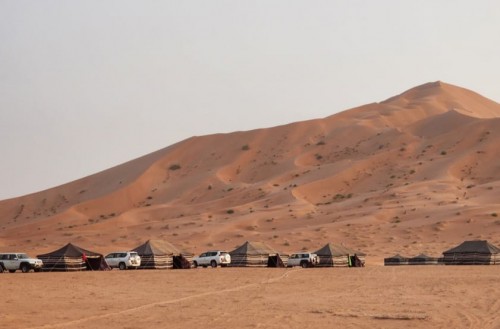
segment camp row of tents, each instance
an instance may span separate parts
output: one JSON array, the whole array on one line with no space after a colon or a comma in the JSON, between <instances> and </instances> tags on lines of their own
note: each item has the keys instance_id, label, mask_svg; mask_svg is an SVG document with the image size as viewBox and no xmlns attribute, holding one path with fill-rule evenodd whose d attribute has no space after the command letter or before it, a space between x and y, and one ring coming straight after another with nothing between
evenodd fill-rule
<instances>
[{"instance_id":1,"label":"camp row of tents","mask_svg":"<svg viewBox=\"0 0 500 329\"><path fill-rule=\"evenodd\" d=\"M96 270L105 270L109 269L103 254L81 248L70 243L63 247L50 253L38 255L36 256L44 262L43 271L73 271ZM141 264L139 269L182 269L191 268L191 264L194 254L183 251L165 240L149 240L131 250L138 253L141 258ZM231 252L231 267L286 267L289 255L280 253L262 242L246 242ZM315 252L320 258L319 267L342 267L355 266L354 258L359 259L364 266L366 253L353 250L342 245L329 243Z\"/></svg>"},{"instance_id":2,"label":"camp row of tents","mask_svg":"<svg viewBox=\"0 0 500 329\"><path fill-rule=\"evenodd\" d=\"M384 259L384 266L405 265L435 265L439 264L448 265L500 265L500 248L496 247L485 240L474 240L472 241L465 241L459 245L443 252L443 257L434 257L423 254L410 258L402 256L399 254Z\"/></svg>"}]
</instances>

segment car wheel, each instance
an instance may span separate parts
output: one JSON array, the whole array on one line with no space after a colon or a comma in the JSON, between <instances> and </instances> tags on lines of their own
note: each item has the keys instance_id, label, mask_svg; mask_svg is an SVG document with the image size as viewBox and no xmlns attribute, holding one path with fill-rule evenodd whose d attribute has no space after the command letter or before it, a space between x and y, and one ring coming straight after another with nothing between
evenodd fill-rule
<instances>
[{"instance_id":1,"label":"car wheel","mask_svg":"<svg viewBox=\"0 0 500 329\"><path fill-rule=\"evenodd\" d=\"M302 268L307 268L308 267L308 263L306 262L302 262L301 265Z\"/></svg>"},{"instance_id":2,"label":"car wheel","mask_svg":"<svg viewBox=\"0 0 500 329\"><path fill-rule=\"evenodd\" d=\"M28 273L30 270L30 268L28 264L21 264L20 270L21 268L22 273Z\"/></svg>"},{"instance_id":3,"label":"car wheel","mask_svg":"<svg viewBox=\"0 0 500 329\"><path fill-rule=\"evenodd\" d=\"M126 270L126 268L127 268L125 263L121 262L119 265L119 269L122 270Z\"/></svg>"},{"instance_id":4,"label":"car wheel","mask_svg":"<svg viewBox=\"0 0 500 329\"><path fill-rule=\"evenodd\" d=\"M4 269L3 264L0 264L0 273L3 273L5 271L5 267Z\"/></svg>"},{"instance_id":5,"label":"car wheel","mask_svg":"<svg viewBox=\"0 0 500 329\"><path fill-rule=\"evenodd\" d=\"M40 268L36 268L35 270L34 268L34 272L39 272L42 270Z\"/></svg>"},{"instance_id":6,"label":"car wheel","mask_svg":"<svg viewBox=\"0 0 500 329\"><path fill-rule=\"evenodd\" d=\"M212 268L216 268L217 266L217 264L215 260L212 260L211 262L211 266Z\"/></svg>"},{"instance_id":7,"label":"car wheel","mask_svg":"<svg viewBox=\"0 0 500 329\"><path fill-rule=\"evenodd\" d=\"M193 263L193 268L197 268L198 266L197 262L195 260Z\"/></svg>"}]
</instances>

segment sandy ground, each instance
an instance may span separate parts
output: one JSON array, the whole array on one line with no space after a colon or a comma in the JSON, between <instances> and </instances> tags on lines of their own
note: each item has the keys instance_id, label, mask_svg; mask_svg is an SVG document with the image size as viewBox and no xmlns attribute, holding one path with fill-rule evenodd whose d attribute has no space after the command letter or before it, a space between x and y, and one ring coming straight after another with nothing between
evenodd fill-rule
<instances>
[{"instance_id":1,"label":"sandy ground","mask_svg":"<svg viewBox=\"0 0 500 329\"><path fill-rule=\"evenodd\" d=\"M395 267L369 266L364 268L292 269L241 269L231 268L153 271L114 271L107 272L4 274L0 276L2 290L0 322L6 328L192 328L200 325L221 328L465 328L500 328L500 284L500 267L494 266L459 267L441 266L417 266Z\"/></svg>"}]
</instances>

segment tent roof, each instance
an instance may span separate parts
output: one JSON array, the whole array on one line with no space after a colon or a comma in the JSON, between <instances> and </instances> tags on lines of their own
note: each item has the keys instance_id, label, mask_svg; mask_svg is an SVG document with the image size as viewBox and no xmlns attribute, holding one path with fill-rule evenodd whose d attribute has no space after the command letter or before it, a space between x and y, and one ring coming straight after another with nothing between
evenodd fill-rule
<instances>
[{"instance_id":1,"label":"tent roof","mask_svg":"<svg viewBox=\"0 0 500 329\"><path fill-rule=\"evenodd\" d=\"M237 254L258 255L264 255L277 254L278 252L266 244L262 242L252 242L246 241L244 244L229 253L232 254Z\"/></svg>"},{"instance_id":2,"label":"tent roof","mask_svg":"<svg viewBox=\"0 0 500 329\"><path fill-rule=\"evenodd\" d=\"M429 256L425 254L422 253L414 257L410 258L411 259L436 259L436 257Z\"/></svg>"},{"instance_id":3,"label":"tent roof","mask_svg":"<svg viewBox=\"0 0 500 329\"><path fill-rule=\"evenodd\" d=\"M341 256L352 255L357 254L355 255L365 256L366 254L360 251L357 251L344 246L331 243L326 244L326 245L315 252L318 256Z\"/></svg>"},{"instance_id":4,"label":"tent roof","mask_svg":"<svg viewBox=\"0 0 500 329\"><path fill-rule=\"evenodd\" d=\"M500 248L497 247L489 243L485 240L473 240L471 241L465 241L461 244L456 247L443 252L443 254L454 253L471 253L492 254L496 254L500 253Z\"/></svg>"},{"instance_id":5,"label":"tent roof","mask_svg":"<svg viewBox=\"0 0 500 329\"><path fill-rule=\"evenodd\" d=\"M159 255L157 256L166 255L173 255L186 254L172 244L166 241L162 240L149 240L132 250L135 251L140 255Z\"/></svg>"},{"instance_id":6,"label":"tent roof","mask_svg":"<svg viewBox=\"0 0 500 329\"><path fill-rule=\"evenodd\" d=\"M84 253L87 256L102 256L101 254L84 249L70 243L68 243L68 244L61 248L55 251L37 256L38 257L82 257Z\"/></svg>"},{"instance_id":7,"label":"tent roof","mask_svg":"<svg viewBox=\"0 0 500 329\"><path fill-rule=\"evenodd\" d=\"M399 255L401 254L397 254L393 256L392 257L384 258L385 260L390 259L406 260L409 258L407 257Z\"/></svg>"}]
</instances>

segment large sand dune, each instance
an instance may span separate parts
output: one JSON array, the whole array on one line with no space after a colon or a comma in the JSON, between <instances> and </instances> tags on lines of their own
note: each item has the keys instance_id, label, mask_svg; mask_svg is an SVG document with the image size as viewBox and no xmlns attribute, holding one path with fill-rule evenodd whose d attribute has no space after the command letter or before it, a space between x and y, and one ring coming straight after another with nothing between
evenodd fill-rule
<instances>
[{"instance_id":1,"label":"large sand dune","mask_svg":"<svg viewBox=\"0 0 500 329\"><path fill-rule=\"evenodd\" d=\"M487 239L500 246L500 208L497 197L500 186L500 129L500 105L468 90L436 81L414 88L380 103L369 104L328 117L271 128L190 138L151 154L97 174L48 190L0 202L0 249L5 250L21 250L36 254L53 250L68 242L105 253L116 249L131 248L150 238L162 238L196 253L209 248L232 249L246 240L260 240L284 252L318 248L331 241L366 251L368 264L381 264L383 257L399 252L410 256L425 252L434 256L464 240Z\"/></svg>"}]
</instances>

